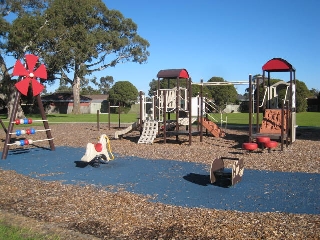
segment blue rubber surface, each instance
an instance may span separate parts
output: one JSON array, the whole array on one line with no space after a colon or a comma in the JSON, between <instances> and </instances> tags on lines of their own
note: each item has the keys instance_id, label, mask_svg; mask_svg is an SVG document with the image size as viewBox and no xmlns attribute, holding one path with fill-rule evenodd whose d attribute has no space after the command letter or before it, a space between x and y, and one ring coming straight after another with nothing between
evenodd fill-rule
<instances>
[{"instance_id":1,"label":"blue rubber surface","mask_svg":"<svg viewBox=\"0 0 320 240\"><path fill-rule=\"evenodd\" d=\"M85 148L57 147L55 151L39 148L30 149L23 152L10 151L6 160L0 161L0 168L6 170L14 170L19 173L43 180L58 180L68 184L93 184L99 186L116 186L121 187L132 193L156 195L155 201L169 204L188 207L201 207L226 210L235 210L249 212L276 212L320 214L320 174L298 173L262 171L245 169L242 181L234 186L228 188L210 184L208 166L201 164L168 160L151 160L134 157L116 157L115 160L96 168L89 166L82 168L76 167L75 161L79 161L85 152Z\"/></svg>"}]
</instances>

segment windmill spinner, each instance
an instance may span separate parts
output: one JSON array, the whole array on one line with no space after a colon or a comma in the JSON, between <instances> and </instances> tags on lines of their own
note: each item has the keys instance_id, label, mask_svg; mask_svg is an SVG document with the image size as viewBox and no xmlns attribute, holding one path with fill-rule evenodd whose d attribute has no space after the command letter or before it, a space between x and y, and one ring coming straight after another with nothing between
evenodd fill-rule
<instances>
[{"instance_id":1,"label":"windmill spinner","mask_svg":"<svg viewBox=\"0 0 320 240\"><path fill-rule=\"evenodd\" d=\"M22 80L16 83L15 86L20 93L24 95L28 94L29 87L30 83L32 87L33 96L36 96L41 93L44 88L44 86L35 79L40 78L46 80L47 78L47 73L46 68L44 64L42 64L37 68L36 69L36 65L38 61L38 57L34 55L30 54L25 56L27 69L24 66L19 59L17 60L13 70L13 76L18 76L22 78Z\"/></svg>"},{"instance_id":2,"label":"windmill spinner","mask_svg":"<svg viewBox=\"0 0 320 240\"><path fill-rule=\"evenodd\" d=\"M22 146L30 144L41 141L48 141L50 146L51 150L55 150L53 139L51 135L51 130L47 121L43 105L41 100L40 93L43 91L44 87L38 80L40 79L45 80L47 79L47 72L46 68L44 64L38 64L38 57L29 53L25 58L26 63L24 67L20 60L17 60L14 67L12 75L15 76L19 76L21 80L16 83L15 86L17 90L11 114L9 125L6 131L6 138L2 154L2 159L6 159L10 145L15 145ZM42 120L35 120L38 121L42 121L45 129L37 131L45 131L48 138L40 140L22 139L13 143L10 143L12 135L20 136L21 132L25 133L29 135L31 131L23 130L18 130L15 132L13 132L13 128L14 124L31 124L33 119L15 119L17 113L19 100L20 100L21 94L27 96L31 85L31 87L33 96L36 97Z\"/></svg>"}]
</instances>

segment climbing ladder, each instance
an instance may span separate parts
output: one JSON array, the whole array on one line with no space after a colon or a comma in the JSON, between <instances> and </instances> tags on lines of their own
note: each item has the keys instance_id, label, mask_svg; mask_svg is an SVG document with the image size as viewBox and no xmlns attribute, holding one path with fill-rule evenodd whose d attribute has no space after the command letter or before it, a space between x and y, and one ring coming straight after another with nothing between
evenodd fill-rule
<instances>
[{"instance_id":1,"label":"climbing ladder","mask_svg":"<svg viewBox=\"0 0 320 240\"><path fill-rule=\"evenodd\" d=\"M154 120L148 120L144 122L144 124L143 131L138 142L139 143L152 144L155 138L158 130L158 122Z\"/></svg>"},{"instance_id":2,"label":"climbing ladder","mask_svg":"<svg viewBox=\"0 0 320 240\"><path fill-rule=\"evenodd\" d=\"M225 136L225 132L220 129L215 123L206 118L202 118L202 121L201 122L203 127L205 127L213 136L218 137L223 137Z\"/></svg>"}]
</instances>

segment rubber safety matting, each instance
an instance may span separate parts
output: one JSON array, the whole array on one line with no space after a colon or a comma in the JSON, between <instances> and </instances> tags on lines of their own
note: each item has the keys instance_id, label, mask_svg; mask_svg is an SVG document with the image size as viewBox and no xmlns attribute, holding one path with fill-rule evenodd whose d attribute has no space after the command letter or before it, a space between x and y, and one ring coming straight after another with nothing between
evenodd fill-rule
<instances>
[{"instance_id":1,"label":"rubber safety matting","mask_svg":"<svg viewBox=\"0 0 320 240\"><path fill-rule=\"evenodd\" d=\"M201 164L168 160L152 160L135 157L117 157L112 161L97 168L89 166L82 168L76 166L75 162L80 160L85 152L85 148L57 147L55 151L39 148L35 148L22 151L9 151L7 159L0 161L0 168L4 170L14 170L19 173L38 179L50 181L56 180L68 184L93 184L99 186L116 186L133 193L156 196L153 201L187 207L199 207L226 210L233 210L249 212L276 212L320 214L320 174L264 171L245 169L242 181L232 187L210 184L209 173L209 166Z\"/></svg>"}]
</instances>

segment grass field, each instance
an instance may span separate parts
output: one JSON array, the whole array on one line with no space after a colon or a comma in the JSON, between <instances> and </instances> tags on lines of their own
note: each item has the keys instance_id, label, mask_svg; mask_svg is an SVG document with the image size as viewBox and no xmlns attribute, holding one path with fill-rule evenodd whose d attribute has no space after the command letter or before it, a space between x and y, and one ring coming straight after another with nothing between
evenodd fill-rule
<instances>
[{"instance_id":1,"label":"grass field","mask_svg":"<svg viewBox=\"0 0 320 240\"><path fill-rule=\"evenodd\" d=\"M60 240L58 236L51 235L53 236L47 236L41 235L29 229L23 228L18 227L9 225L2 220L0 218L0 239L7 240L43 240L47 239L54 240Z\"/></svg>"},{"instance_id":2,"label":"grass field","mask_svg":"<svg viewBox=\"0 0 320 240\"><path fill-rule=\"evenodd\" d=\"M99 117L95 114L83 114L79 115L65 114L50 114L46 116L50 124L51 123L61 123L84 122L97 122L98 118L100 123L105 123L109 122L109 114L100 114ZM305 112L301 113L296 113L296 122L298 126L303 127L320 127L320 112ZM249 117L248 113L232 113L228 114L223 114L222 117L223 120L227 120L228 125L248 125L249 121ZM137 121L137 114L120 114L120 123L129 123ZM119 114L110 114L110 123L119 123ZM221 114L210 114L213 118L219 122L221 121ZM36 120L41 119L40 115L29 115L26 117ZM5 115L0 115L0 118L7 126L8 122ZM175 114L171 114L171 119L175 119ZM262 113L259 116L260 123L262 119ZM253 119L253 123L255 123L256 119Z\"/></svg>"}]
</instances>

